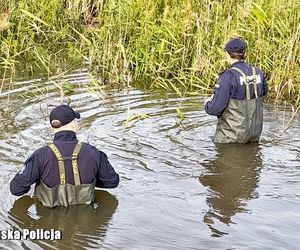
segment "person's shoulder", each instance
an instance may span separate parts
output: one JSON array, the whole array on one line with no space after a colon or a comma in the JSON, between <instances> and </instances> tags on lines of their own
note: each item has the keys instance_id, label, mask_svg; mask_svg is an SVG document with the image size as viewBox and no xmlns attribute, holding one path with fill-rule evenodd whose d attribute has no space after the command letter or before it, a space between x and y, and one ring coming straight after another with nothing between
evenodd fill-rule
<instances>
[{"instance_id":1,"label":"person's shoulder","mask_svg":"<svg viewBox=\"0 0 300 250\"><path fill-rule=\"evenodd\" d=\"M262 69L258 66L257 66L254 64L247 64L249 68L253 69L254 68L256 72L260 74L260 73L263 74Z\"/></svg>"},{"instance_id":2,"label":"person's shoulder","mask_svg":"<svg viewBox=\"0 0 300 250\"><path fill-rule=\"evenodd\" d=\"M43 154L49 149L48 145L45 145L37 149L33 152L31 156L35 157L33 156L39 156Z\"/></svg>"},{"instance_id":3,"label":"person's shoulder","mask_svg":"<svg viewBox=\"0 0 300 250\"><path fill-rule=\"evenodd\" d=\"M25 162L25 164L35 159L42 159L45 154L45 153L47 150L48 146L47 145L42 147L41 147L37 149L30 155L28 157Z\"/></svg>"},{"instance_id":4,"label":"person's shoulder","mask_svg":"<svg viewBox=\"0 0 300 250\"><path fill-rule=\"evenodd\" d=\"M80 141L81 144L83 148L88 149L86 150L90 150L97 151L97 149L94 145L88 144L90 143Z\"/></svg>"},{"instance_id":5,"label":"person's shoulder","mask_svg":"<svg viewBox=\"0 0 300 250\"><path fill-rule=\"evenodd\" d=\"M230 68L223 70L219 73L219 77L224 77L233 76L234 74L234 70L233 70Z\"/></svg>"},{"instance_id":6,"label":"person's shoulder","mask_svg":"<svg viewBox=\"0 0 300 250\"><path fill-rule=\"evenodd\" d=\"M106 157L107 159L107 155L104 152L100 150L95 146L85 142L81 142L82 146L83 147L90 152L101 156L102 157Z\"/></svg>"},{"instance_id":7,"label":"person's shoulder","mask_svg":"<svg viewBox=\"0 0 300 250\"><path fill-rule=\"evenodd\" d=\"M230 73L230 68L226 69L222 69L224 70L220 71L218 75L219 75L219 77L223 76L225 73L225 75Z\"/></svg>"},{"instance_id":8,"label":"person's shoulder","mask_svg":"<svg viewBox=\"0 0 300 250\"><path fill-rule=\"evenodd\" d=\"M231 71L229 67L228 69L226 69L219 73L219 79L218 84L222 84L220 85L227 83L231 82L231 81L235 76L235 74L232 69Z\"/></svg>"},{"instance_id":9,"label":"person's shoulder","mask_svg":"<svg viewBox=\"0 0 300 250\"><path fill-rule=\"evenodd\" d=\"M263 74L263 72L261 68L257 66L253 66L258 74L264 75Z\"/></svg>"}]
</instances>

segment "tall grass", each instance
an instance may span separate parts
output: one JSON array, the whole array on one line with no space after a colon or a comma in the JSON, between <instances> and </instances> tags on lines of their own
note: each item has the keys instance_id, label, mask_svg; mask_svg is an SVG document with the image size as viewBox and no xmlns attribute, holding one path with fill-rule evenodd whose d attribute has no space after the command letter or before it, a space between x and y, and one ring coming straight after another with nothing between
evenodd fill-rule
<instances>
[{"instance_id":1,"label":"tall grass","mask_svg":"<svg viewBox=\"0 0 300 250\"><path fill-rule=\"evenodd\" d=\"M1 19L0 23L1 37L0 63L2 78L1 90L8 85L5 79L11 79L18 72L26 75L41 72L48 75L52 75L68 69L69 65L87 60L91 63L94 71L103 77L103 83L116 83L122 86L132 85L147 88L159 88L183 95L188 92L197 94L209 92L218 77L218 73L225 67L223 47L227 40L236 36L242 36L248 43L248 61L261 67L267 76L270 90L269 97L277 102L288 99L296 106L300 106L300 0L239 0L235 1L227 0L218 1L198 0L48 0L8 1L0 0Z\"/></svg>"}]
</instances>

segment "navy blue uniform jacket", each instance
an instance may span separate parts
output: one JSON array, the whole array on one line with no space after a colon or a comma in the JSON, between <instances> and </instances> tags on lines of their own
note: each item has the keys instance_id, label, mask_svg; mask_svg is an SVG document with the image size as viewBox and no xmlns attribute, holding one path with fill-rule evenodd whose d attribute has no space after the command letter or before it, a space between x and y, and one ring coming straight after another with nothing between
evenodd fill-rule
<instances>
[{"instance_id":1,"label":"navy blue uniform jacket","mask_svg":"<svg viewBox=\"0 0 300 250\"><path fill-rule=\"evenodd\" d=\"M59 171L57 159L52 150L47 145L37 150L26 160L24 168L14 177L10 184L11 194L19 196L25 194L30 190L30 186L35 183L39 185L41 179L48 187L53 187L60 184ZM89 144L83 143L78 156L78 167L81 183L84 184L93 183L96 179L96 187L103 188L113 188L119 185L119 176L109 162L105 154ZM64 158L71 158L74 148L78 141L74 132L70 131L60 131L54 135L54 143ZM66 182L74 185L74 179L71 160L64 160L66 176Z\"/></svg>"},{"instance_id":2,"label":"navy blue uniform jacket","mask_svg":"<svg viewBox=\"0 0 300 250\"><path fill-rule=\"evenodd\" d=\"M221 73L218 81L214 88L213 99L205 104L205 109L208 114L217 116L221 116L226 107L228 103L230 98L234 99L241 100L245 99L246 91L245 84L241 84L240 78L241 74L234 70L229 68ZM266 81L261 69L255 66L257 78L260 82L258 81L257 85L258 91L258 98L266 95L268 90ZM243 61L239 61L232 64L231 67L236 67L242 70L246 76L252 76L252 67L248 64ZM250 84L250 99L255 98L253 84Z\"/></svg>"}]
</instances>

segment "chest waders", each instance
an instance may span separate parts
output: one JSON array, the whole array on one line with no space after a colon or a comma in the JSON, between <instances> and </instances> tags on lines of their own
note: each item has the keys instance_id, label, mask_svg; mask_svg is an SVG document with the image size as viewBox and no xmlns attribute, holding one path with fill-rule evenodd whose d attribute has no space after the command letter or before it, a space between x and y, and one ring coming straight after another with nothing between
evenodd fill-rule
<instances>
[{"instance_id":1,"label":"chest waders","mask_svg":"<svg viewBox=\"0 0 300 250\"><path fill-rule=\"evenodd\" d=\"M48 145L55 155L57 159L58 163L60 180L60 184L51 188L49 187L41 180L39 185L35 189L35 195L42 203L45 207L66 206L80 204L91 204L94 200L94 195L95 181L90 184L81 184L79 171L78 170L77 158L81 148L81 143L77 143L73 152L72 157L72 166L75 185L70 184L66 183L65 172L65 167L64 160L71 160L68 158L63 158L60 152L55 145L52 143Z\"/></svg>"},{"instance_id":2,"label":"chest waders","mask_svg":"<svg viewBox=\"0 0 300 250\"><path fill-rule=\"evenodd\" d=\"M218 122L216 132L213 141L216 143L246 143L249 141L258 141L262 130L263 120L263 98L258 96L257 84L256 71L254 67L252 67L252 79L253 87L255 98L251 99L250 96L250 83L249 76L246 76L244 72L240 69L236 67L233 67L229 70L234 70L240 73L240 74L245 80L245 86L246 92L245 99L242 100L230 99L227 106L224 111L222 115L218 118Z\"/></svg>"}]
</instances>

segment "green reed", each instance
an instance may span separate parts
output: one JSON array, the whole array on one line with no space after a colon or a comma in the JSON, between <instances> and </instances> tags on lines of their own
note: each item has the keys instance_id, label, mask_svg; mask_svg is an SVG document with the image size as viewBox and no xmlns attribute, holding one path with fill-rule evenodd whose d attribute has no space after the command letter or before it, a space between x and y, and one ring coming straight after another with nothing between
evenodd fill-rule
<instances>
[{"instance_id":1,"label":"green reed","mask_svg":"<svg viewBox=\"0 0 300 250\"><path fill-rule=\"evenodd\" d=\"M104 84L111 83L123 86L136 86L146 88L156 88L175 92L181 95L207 93L211 91L220 71L226 67L224 57L223 46L230 37L241 36L248 42L248 61L261 67L267 76L270 90L269 98L278 102L282 100L290 100L294 106L300 106L300 2L296 0L254 0L238 1L224 0L220 1L196 0L59 0L27 0L14 0L8 1L0 0L0 28L1 38L0 63L2 79L1 90L9 85L9 79L16 76L40 73L50 76L69 70L74 63L90 62L94 73L101 75Z\"/></svg>"}]
</instances>

